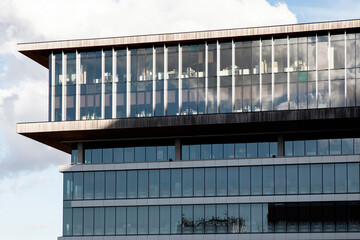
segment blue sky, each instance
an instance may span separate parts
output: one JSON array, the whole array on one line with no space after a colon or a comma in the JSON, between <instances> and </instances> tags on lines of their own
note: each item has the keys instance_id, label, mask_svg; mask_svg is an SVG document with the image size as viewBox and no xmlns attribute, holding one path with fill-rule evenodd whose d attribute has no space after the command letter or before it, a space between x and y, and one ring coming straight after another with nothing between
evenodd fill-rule
<instances>
[{"instance_id":1,"label":"blue sky","mask_svg":"<svg viewBox=\"0 0 360 240\"><path fill-rule=\"evenodd\" d=\"M16 51L16 43L27 42L64 39L101 37L170 32L258 26L349 19L357 18L360 11L360 1L350 0L301 0L278 1L274 0L184 0L176 2L168 0L65 0L60 1L50 0L0 0L0 153L0 239L13 240L33 239L40 240L54 239L61 235L62 207L62 176L57 169L57 165L69 163L70 156L16 134L16 122L47 121L47 70Z\"/></svg>"}]
</instances>

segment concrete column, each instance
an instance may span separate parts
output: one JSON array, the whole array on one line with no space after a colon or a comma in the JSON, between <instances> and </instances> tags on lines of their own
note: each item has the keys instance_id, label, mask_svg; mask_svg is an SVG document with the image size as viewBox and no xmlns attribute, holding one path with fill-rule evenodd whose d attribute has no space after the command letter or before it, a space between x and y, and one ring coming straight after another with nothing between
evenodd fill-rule
<instances>
[{"instance_id":1,"label":"concrete column","mask_svg":"<svg viewBox=\"0 0 360 240\"><path fill-rule=\"evenodd\" d=\"M278 135L278 155L279 157L283 157L285 155L284 152L284 139L283 135Z\"/></svg>"},{"instance_id":2,"label":"concrete column","mask_svg":"<svg viewBox=\"0 0 360 240\"><path fill-rule=\"evenodd\" d=\"M176 139L175 142L175 161L180 161L181 159L181 143L180 139Z\"/></svg>"}]
</instances>

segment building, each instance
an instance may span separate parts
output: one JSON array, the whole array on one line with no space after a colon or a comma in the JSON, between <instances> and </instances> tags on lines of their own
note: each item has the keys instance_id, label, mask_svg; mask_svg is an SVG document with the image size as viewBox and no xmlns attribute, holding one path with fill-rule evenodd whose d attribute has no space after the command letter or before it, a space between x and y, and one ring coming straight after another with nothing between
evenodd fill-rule
<instances>
[{"instance_id":1,"label":"building","mask_svg":"<svg viewBox=\"0 0 360 240\"><path fill-rule=\"evenodd\" d=\"M360 239L360 123L360 20L342 21L169 34L18 44L18 51L49 69L49 122L19 123L16 128L18 133L70 154L72 163L59 167L64 177L63 234L58 240L138 239Z\"/></svg>"}]
</instances>

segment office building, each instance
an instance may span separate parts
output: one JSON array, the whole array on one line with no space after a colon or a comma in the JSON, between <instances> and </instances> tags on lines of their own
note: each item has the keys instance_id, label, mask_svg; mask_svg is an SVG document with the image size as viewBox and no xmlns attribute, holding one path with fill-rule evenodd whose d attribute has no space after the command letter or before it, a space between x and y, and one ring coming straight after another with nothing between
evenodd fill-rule
<instances>
[{"instance_id":1,"label":"office building","mask_svg":"<svg viewBox=\"0 0 360 240\"><path fill-rule=\"evenodd\" d=\"M16 128L18 133L64 152L71 154L71 163L59 167L64 176L63 233L58 240L166 239L360 239L360 33L360 20L341 21L195 32L18 44L18 51L49 69L49 122L19 123Z\"/></svg>"}]
</instances>

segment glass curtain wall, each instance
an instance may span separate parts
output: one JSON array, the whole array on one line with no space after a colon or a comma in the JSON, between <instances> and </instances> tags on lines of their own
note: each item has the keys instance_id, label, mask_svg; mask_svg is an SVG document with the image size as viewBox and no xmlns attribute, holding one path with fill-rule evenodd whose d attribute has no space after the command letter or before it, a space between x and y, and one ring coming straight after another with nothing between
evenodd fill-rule
<instances>
[{"instance_id":1,"label":"glass curtain wall","mask_svg":"<svg viewBox=\"0 0 360 240\"><path fill-rule=\"evenodd\" d=\"M205 45L203 44L201 45L186 45L182 46L182 115L205 114Z\"/></svg>"},{"instance_id":2,"label":"glass curtain wall","mask_svg":"<svg viewBox=\"0 0 360 240\"><path fill-rule=\"evenodd\" d=\"M101 119L101 96L102 82L101 57L102 55L100 51L95 52L81 52L80 55L80 120L93 119Z\"/></svg>"},{"instance_id":3,"label":"glass curtain wall","mask_svg":"<svg viewBox=\"0 0 360 240\"><path fill-rule=\"evenodd\" d=\"M157 46L129 50L119 49L80 53L80 69L76 70L76 54L72 52L51 54L50 111L55 121L68 120L75 120L77 107L80 108L80 119L112 118L113 114L117 118L174 115L191 115L195 114L262 111L297 109L327 108L332 107L360 106L360 66L357 55L360 50L360 35L353 33L326 33L304 37L292 37L275 38L247 41L236 41L201 43L195 45ZM76 92L76 72L80 72L80 93ZM76 94L80 94L80 107L76 105ZM113 98L115 98L116 114L112 113ZM179 77L181 77L182 89L179 93ZM104 59L104 69L102 69L102 55ZM117 53L113 61L113 51ZM131 112L126 112L129 104ZM66 80L62 77L66 73ZM116 72L115 78L111 75ZM66 91L62 90L65 85Z\"/></svg>"}]
</instances>

